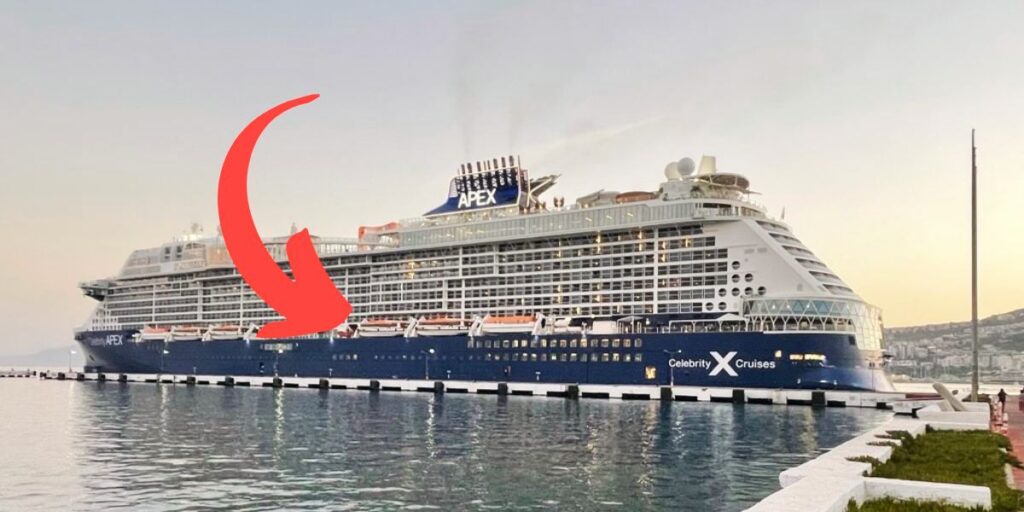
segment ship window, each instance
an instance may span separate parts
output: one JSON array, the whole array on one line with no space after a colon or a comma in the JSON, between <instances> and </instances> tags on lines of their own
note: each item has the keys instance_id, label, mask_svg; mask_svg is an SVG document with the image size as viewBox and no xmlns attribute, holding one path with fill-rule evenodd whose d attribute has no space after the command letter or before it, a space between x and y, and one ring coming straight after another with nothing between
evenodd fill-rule
<instances>
[{"instance_id":1,"label":"ship window","mask_svg":"<svg viewBox=\"0 0 1024 512\"><path fill-rule=\"evenodd\" d=\"M535 361L534 362L538 360L538 354L536 353L531 353L530 356L531 361Z\"/></svg>"},{"instance_id":2,"label":"ship window","mask_svg":"<svg viewBox=\"0 0 1024 512\"><path fill-rule=\"evenodd\" d=\"M634 356L634 361L637 362L642 362L643 358L641 353L636 353Z\"/></svg>"},{"instance_id":3,"label":"ship window","mask_svg":"<svg viewBox=\"0 0 1024 512\"><path fill-rule=\"evenodd\" d=\"M601 342L601 348L608 348L609 344L609 340L607 339L602 339Z\"/></svg>"},{"instance_id":4,"label":"ship window","mask_svg":"<svg viewBox=\"0 0 1024 512\"><path fill-rule=\"evenodd\" d=\"M655 380L657 373L657 368L654 366L647 366L645 369L645 378L648 380Z\"/></svg>"},{"instance_id":5,"label":"ship window","mask_svg":"<svg viewBox=\"0 0 1024 512\"><path fill-rule=\"evenodd\" d=\"M566 362L567 360L568 355L565 353L561 353L559 357L559 360L562 362Z\"/></svg>"},{"instance_id":6,"label":"ship window","mask_svg":"<svg viewBox=\"0 0 1024 512\"><path fill-rule=\"evenodd\" d=\"M582 348L587 348L588 346L588 340L584 338L582 339L580 339L579 346Z\"/></svg>"},{"instance_id":7,"label":"ship window","mask_svg":"<svg viewBox=\"0 0 1024 512\"><path fill-rule=\"evenodd\" d=\"M569 341L569 347L572 348L577 348L578 344L578 340L574 339L573 339Z\"/></svg>"},{"instance_id":8,"label":"ship window","mask_svg":"<svg viewBox=\"0 0 1024 512\"><path fill-rule=\"evenodd\" d=\"M739 296L740 292L741 291L737 288L733 288L732 291L732 295L735 296Z\"/></svg>"},{"instance_id":9,"label":"ship window","mask_svg":"<svg viewBox=\"0 0 1024 512\"><path fill-rule=\"evenodd\" d=\"M734 270L739 268L740 267L740 263L738 261L734 261L731 264L733 270L734 268Z\"/></svg>"},{"instance_id":10,"label":"ship window","mask_svg":"<svg viewBox=\"0 0 1024 512\"><path fill-rule=\"evenodd\" d=\"M505 353L501 355L501 360L505 361L509 361L509 353Z\"/></svg>"},{"instance_id":11,"label":"ship window","mask_svg":"<svg viewBox=\"0 0 1024 512\"><path fill-rule=\"evenodd\" d=\"M638 338L635 342L635 347L637 348L641 348L642 346L642 339Z\"/></svg>"},{"instance_id":12,"label":"ship window","mask_svg":"<svg viewBox=\"0 0 1024 512\"><path fill-rule=\"evenodd\" d=\"M731 277L732 282L734 283L738 283L740 279L739 275L737 274L733 274Z\"/></svg>"},{"instance_id":13,"label":"ship window","mask_svg":"<svg viewBox=\"0 0 1024 512\"><path fill-rule=\"evenodd\" d=\"M538 339L535 338L530 341L530 347L533 348L537 348L539 343Z\"/></svg>"},{"instance_id":14,"label":"ship window","mask_svg":"<svg viewBox=\"0 0 1024 512\"><path fill-rule=\"evenodd\" d=\"M519 353L513 353L512 356L512 361L519 361Z\"/></svg>"},{"instance_id":15,"label":"ship window","mask_svg":"<svg viewBox=\"0 0 1024 512\"><path fill-rule=\"evenodd\" d=\"M548 344L548 343L547 339L541 339L540 342L540 348L547 348Z\"/></svg>"},{"instance_id":16,"label":"ship window","mask_svg":"<svg viewBox=\"0 0 1024 512\"><path fill-rule=\"evenodd\" d=\"M358 354L352 354L352 360L358 360Z\"/></svg>"},{"instance_id":17,"label":"ship window","mask_svg":"<svg viewBox=\"0 0 1024 512\"><path fill-rule=\"evenodd\" d=\"M744 295L749 296L753 294L753 292L752 288L748 287L744 289Z\"/></svg>"},{"instance_id":18,"label":"ship window","mask_svg":"<svg viewBox=\"0 0 1024 512\"><path fill-rule=\"evenodd\" d=\"M762 286L758 288L758 295L762 295L762 296L766 294L766 287Z\"/></svg>"},{"instance_id":19,"label":"ship window","mask_svg":"<svg viewBox=\"0 0 1024 512\"><path fill-rule=\"evenodd\" d=\"M547 353L541 353L540 356L540 361L542 362L546 362L547 360Z\"/></svg>"},{"instance_id":20,"label":"ship window","mask_svg":"<svg viewBox=\"0 0 1024 512\"><path fill-rule=\"evenodd\" d=\"M578 354L576 353L571 353L569 356L569 360L570 362L574 362L578 361Z\"/></svg>"},{"instance_id":21,"label":"ship window","mask_svg":"<svg viewBox=\"0 0 1024 512\"><path fill-rule=\"evenodd\" d=\"M744 278L746 282L750 282L754 279L753 278L752 274L748 273L746 274L745 274Z\"/></svg>"},{"instance_id":22,"label":"ship window","mask_svg":"<svg viewBox=\"0 0 1024 512\"><path fill-rule=\"evenodd\" d=\"M612 356L612 361L615 362L620 362L621 357L619 353L613 353Z\"/></svg>"},{"instance_id":23,"label":"ship window","mask_svg":"<svg viewBox=\"0 0 1024 512\"><path fill-rule=\"evenodd\" d=\"M623 340L623 345L621 345L625 348L630 348L632 344L632 340L627 338Z\"/></svg>"},{"instance_id":24,"label":"ship window","mask_svg":"<svg viewBox=\"0 0 1024 512\"><path fill-rule=\"evenodd\" d=\"M562 348L566 348L568 343L568 341L564 339L560 339L562 340L559 340L559 347Z\"/></svg>"},{"instance_id":25,"label":"ship window","mask_svg":"<svg viewBox=\"0 0 1024 512\"><path fill-rule=\"evenodd\" d=\"M475 348L479 349L482 348L483 348L483 342L481 341L476 341Z\"/></svg>"},{"instance_id":26,"label":"ship window","mask_svg":"<svg viewBox=\"0 0 1024 512\"><path fill-rule=\"evenodd\" d=\"M490 349L491 347L492 349L492 344L491 340L485 340L484 343L484 348Z\"/></svg>"},{"instance_id":27,"label":"ship window","mask_svg":"<svg viewBox=\"0 0 1024 512\"><path fill-rule=\"evenodd\" d=\"M623 355L623 361L627 363L631 362L632 357L630 353L629 355L628 353Z\"/></svg>"},{"instance_id":28,"label":"ship window","mask_svg":"<svg viewBox=\"0 0 1024 512\"><path fill-rule=\"evenodd\" d=\"M509 348L510 346L510 340L506 340L508 339L502 341L502 348Z\"/></svg>"},{"instance_id":29,"label":"ship window","mask_svg":"<svg viewBox=\"0 0 1024 512\"><path fill-rule=\"evenodd\" d=\"M614 348L619 348L621 343L621 340L619 339L614 339L613 338L611 347Z\"/></svg>"},{"instance_id":30,"label":"ship window","mask_svg":"<svg viewBox=\"0 0 1024 512\"><path fill-rule=\"evenodd\" d=\"M601 362L608 362L609 360L609 354L607 353L602 353L601 356Z\"/></svg>"}]
</instances>

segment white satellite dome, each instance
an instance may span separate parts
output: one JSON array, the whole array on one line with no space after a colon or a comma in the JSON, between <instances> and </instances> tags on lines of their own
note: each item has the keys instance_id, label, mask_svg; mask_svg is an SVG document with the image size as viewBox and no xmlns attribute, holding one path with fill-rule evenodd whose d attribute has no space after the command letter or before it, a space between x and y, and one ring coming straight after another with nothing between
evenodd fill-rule
<instances>
[{"instance_id":1,"label":"white satellite dome","mask_svg":"<svg viewBox=\"0 0 1024 512\"><path fill-rule=\"evenodd\" d=\"M672 181L679 180L683 177L678 167L678 162L674 161L666 165L665 169L665 173L666 179Z\"/></svg>"},{"instance_id":2,"label":"white satellite dome","mask_svg":"<svg viewBox=\"0 0 1024 512\"><path fill-rule=\"evenodd\" d=\"M695 169L695 164L694 160L688 157L684 157L677 162L677 168L681 175L686 176L692 175Z\"/></svg>"}]
</instances>

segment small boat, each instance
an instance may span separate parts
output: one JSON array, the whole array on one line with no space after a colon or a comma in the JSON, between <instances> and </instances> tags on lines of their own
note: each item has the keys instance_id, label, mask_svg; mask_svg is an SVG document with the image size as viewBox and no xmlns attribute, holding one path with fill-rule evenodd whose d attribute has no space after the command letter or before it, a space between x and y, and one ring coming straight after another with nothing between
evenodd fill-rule
<instances>
[{"instance_id":1,"label":"small boat","mask_svg":"<svg viewBox=\"0 0 1024 512\"><path fill-rule=\"evenodd\" d=\"M357 334L361 337L387 337L404 336L405 326L404 322L389 320L365 320L358 325Z\"/></svg>"},{"instance_id":2,"label":"small boat","mask_svg":"<svg viewBox=\"0 0 1024 512\"><path fill-rule=\"evenodd\" d=\"M145 326L139 333L139 339L142 341L168 341L170 338L170 331L167 327Z\"/></svg>"},{"instance_id":3,"label":"small boat","mask_svg":"<svg viewBox=\"0 0 1024 512\"><path fill-rule=\"evenodd\" d=\"M533 331L537 320L536 315L508 316L488 316L483 319L481 328L482 332L488 334L513 333L529 333Z\"/></svg>"},{"instance_id":4,"label":"small boat","mask_svg":"<svg viewBox=\"0 0 1024 512\"><path fill-rule=\"evenodd\" d=\"M228 340L241 339L243 336L242 327L238 325L222 324L210 326L206 333L207 338L211 340Z\"/></svg>"},{"instance_id":5,"label":"small boat","mask_svg":"<svg viewBox=\"0 0 1024 512\"><path fill-rule=\"evenodd\" d=\"M582 325L572 325L572 317L561 317L555 319L552 325L552 331L555 333L579 333L583 331Z\"/></svg>"},{"instance_id":6,"label":"small boat","mask_svg":"<svg viewBox=\"0 0 1024 512\"><path fill-rule=\"evenodd\" d=\"M422 319L417 322L416 327L416 333L420 336L451 336L465 334L469 331L469 322L465 320L454 318L443 317L439 318Z\"/></svg>"},{"instance_id":7,"label":"small boat","mask_svg":"<svg viewBox=\"0 0 1024 512\"><path fill-rule=\"evenodd\" d=\"M170 339L174 341L194 341L202 339L203 335L203 332L201 328L197 326L175 326L170 329Z\"/></svg>"}]
</instances>

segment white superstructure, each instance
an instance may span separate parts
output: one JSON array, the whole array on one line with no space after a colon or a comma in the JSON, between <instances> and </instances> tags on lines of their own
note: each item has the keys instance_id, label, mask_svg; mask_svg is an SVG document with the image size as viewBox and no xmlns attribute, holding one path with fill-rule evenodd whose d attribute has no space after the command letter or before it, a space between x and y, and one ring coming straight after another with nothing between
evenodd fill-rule
<instances>
[{"instance_id":1,"label":"white superstructure","mask_svg":"<svg viewBox=\"0 0 1024 512\"><path fill-rule=\"evenodd\" d=\"M833 330L854 332L861 349L880 350L880 317L798 239L787 224L770 218L762 207L751 201L748 179L738 174L718 172L713 159L706 156L698 170L688 158L668 165L666 179L656 191L623 193L599 191L569 203L556 197L549 205L539 197L556 182L556 175L531 180L512 158L462 166L450 189L449 205L420 218L362 230L355 240L313 238L326 270L354 307L349 323L427 319L459 320L459 330L488 317L539 316L556 319L588 319L584 324L606 320L621 321L635 329L652 328L682 330ZM194 229L190 234L159 247L134 251L116 277L81 284L86 294L101 299L85 330L163 328L261 325L280 318L240 279L219 236L207 237ZM284 237L265 240L266 247L287 272Z\"/></svg>"}]
</instances>

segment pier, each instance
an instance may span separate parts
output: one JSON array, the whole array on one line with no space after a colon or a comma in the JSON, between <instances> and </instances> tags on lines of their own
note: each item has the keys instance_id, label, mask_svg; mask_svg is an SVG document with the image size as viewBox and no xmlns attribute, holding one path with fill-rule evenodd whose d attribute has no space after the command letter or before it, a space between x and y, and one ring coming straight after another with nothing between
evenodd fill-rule
<instances>
[{"instance_id":1,"label":"pier","mask_svg":"<svg viewBox=\"0 0 1024 512\"><path fill-rule=\"evenodd\" d=\"M30 370L26 369L24 370L8 369L6 370L0 370L0 378L27 378L36 376L37 372Z\"/></svg>"},{"instance_id":2,"label":"pier","mask_svg":"<svg viewBox=\"0 0 1024 512\"><path fill-rule=\"evenodd\" d=\"M906 394L856 391L807 390L709 387L620 385L442 380L322 378L314 377L189 375L173 374L118 374L50 371L39 373L41 379L104 382L267 388L298 388L328 390L354 390L398 392L416 392L555 397L570 399L660 400L664 401L806 406L815 407L857 407L891 410L898 414L909 415L935 401L926 399L908 399Z\"/></svg>"}]
</instances>

